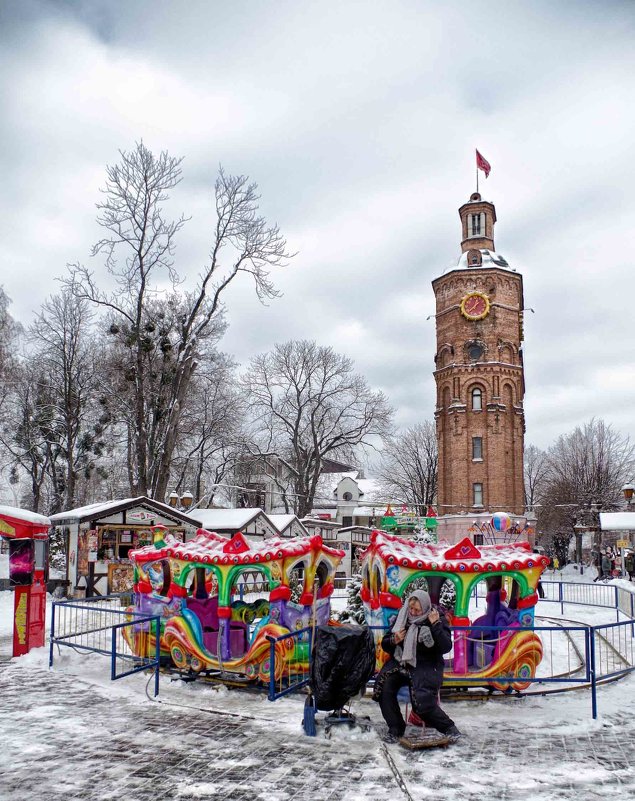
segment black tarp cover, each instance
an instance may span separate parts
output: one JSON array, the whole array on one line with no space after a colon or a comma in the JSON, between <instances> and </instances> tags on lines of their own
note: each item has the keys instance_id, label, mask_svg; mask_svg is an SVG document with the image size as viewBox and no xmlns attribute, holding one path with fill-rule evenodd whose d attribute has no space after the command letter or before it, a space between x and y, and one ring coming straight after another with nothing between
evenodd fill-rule
<instances>
[{"instance_id":1,"label":"black tarp cover","mask_svg":"<svg viewBox=\"0 0 635 801\"><path fill-rule=\"evenodd\" d=\"M323 711L340 709L345 704L364 687L375 671L375 646L372 633L367 626L333 626L323 625L317 627L312 661L310 682L316 708Z\"/></svg>"}]
</instances>

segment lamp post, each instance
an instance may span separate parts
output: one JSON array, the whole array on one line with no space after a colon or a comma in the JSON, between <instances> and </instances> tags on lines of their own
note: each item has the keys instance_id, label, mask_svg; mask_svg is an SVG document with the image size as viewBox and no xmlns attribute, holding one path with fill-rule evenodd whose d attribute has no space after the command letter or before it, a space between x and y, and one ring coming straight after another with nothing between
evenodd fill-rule
<instances>
[{"instance_id":1,"label":"lamp post","mask_svg":"<svg viewBox=\"0 0 635 801\"><path fill-rule=\"evenodd\" d=\"M627 482L621 489L625 499L627 507L627 511L632 514L632 507L635 506L635 485L631 482ZM621 547L622 575L626 578L628 575L625 566L625 560L624 547ZM632 548L631 533L628 530L628 546ZM622 540L622 545L626 544L626 541Z\"/></svg>"},{"instance_id":2,"label":"lamp post","mask_svg":"<svg viewBox=\"0 0 635 801\"><path fill-rule=\"evenodd\" d=\"M576 561L579 566L581 576L583 574L582 553L582 535L588 531L588 527L582 524L576 523L573 528L576 540Z\"/></svg>"}]
</instances>

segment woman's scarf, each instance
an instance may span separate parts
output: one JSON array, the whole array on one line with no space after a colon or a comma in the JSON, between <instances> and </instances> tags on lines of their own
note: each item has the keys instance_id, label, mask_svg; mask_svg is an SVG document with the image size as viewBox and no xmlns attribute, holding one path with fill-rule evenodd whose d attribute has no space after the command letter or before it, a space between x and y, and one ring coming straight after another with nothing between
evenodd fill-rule
<instances>
[{"instance_id":1,"label":"woman's scarf","mask_svg":"<svg viewBox=\"0 0 635 801\"><path fill-rule=\"evenodd\" d=\"M403 643L395 649L395 658L404 666L416 667L416 651L418 636L428 648L435 644L430 629L421 625L427 618L432 608L429 594L423 590L418 590L413 592L401 608L393 628L395 632L406 629L406 625L408 625ZM411 598L416 598L420 602L423 612L419 617L413 617L409 610L409 602Z\"/></svg>"}]
</instances>

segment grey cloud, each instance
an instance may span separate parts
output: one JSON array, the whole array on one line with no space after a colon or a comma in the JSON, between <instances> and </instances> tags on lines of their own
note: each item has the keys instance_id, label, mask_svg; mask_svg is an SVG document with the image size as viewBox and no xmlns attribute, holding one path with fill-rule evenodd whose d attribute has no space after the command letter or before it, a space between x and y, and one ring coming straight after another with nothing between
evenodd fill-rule
<instances>
[{"instance_id":1,"label":"grey cloud","mask_svg":"<svg viewBox=\"0 0 635 801\"><path fill-rule=\"evenodd\" d=\"M633 102L633 8L631 3L374 3L360 3L276 2L26 2L3 3L0 91L5 112L1 120L3 181L2 214L8 231L1 245L4 269L0 278L24 323L52 290L67 261L84 260L97 235L94 206L107 164L141 137L151 148L185 156L183 184L174 192L170 208L193 216L179 238L177 265L191 283L207 255L212 212L212 186L218 162L259 182L264 214L278 222L299 256L277 279L285 296L263 309L246 282L231 289L228 305L230 328L223 345L244 364L251 356L289 338L314 338L348 353L372 384L388 393L403 425L431 418L434 411L434 336L432 280L459 257L460 230L457 209L474 189L474 146L492 162L493 173L480 190L498 206L497 249L524 275L526 303L537 311L526 320L527 440L544 447L557 434L596 414L634 435L628 400L635 390L629 293L632 279L632 173L635 112Z\"/></svg>"}]
</instances>

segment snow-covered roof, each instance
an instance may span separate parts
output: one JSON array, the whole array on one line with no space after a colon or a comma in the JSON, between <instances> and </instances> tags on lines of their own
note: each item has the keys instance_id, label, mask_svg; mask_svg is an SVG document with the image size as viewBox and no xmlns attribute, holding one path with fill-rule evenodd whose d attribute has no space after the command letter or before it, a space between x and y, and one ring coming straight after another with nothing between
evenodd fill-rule
<instances>
[{"instance_id":1,"label":"snow-covered roof","mask_svg":"<svg viewBox=\"0 0 635 801\"><path fill-rule=\"evenodd\" d=\"M331 519L335 519L337 516L337 508L330 506L329 507L320 505L316 503L313 507L312 512L312 519L320 519L317 515L325 515L327 514L331 516Z\"/></svg>"},{"instance_id":2,"label":"snow-covered roof","mask_svg":"<svg viewBox=\"0 0 635 801\"><path fill-rule=\"evenodd\" d=\"M635 530L635 512L624 512L610 513L600 512L600 526L602 531L619 530Z\"/></svg>"},{"instance_id":3,"label":"snow-covered roof","mask_svg":"<svg viewBox=\"0 0 635 801\"><path fill-rule=\"evenodd\" d=\"M125 505L139 499L130 499L113 500L102 502L98 502L69 510L52 515L50 519L54 523L57 521L64 519L76 518L80 519L90 515L101 516L102 512L108 512L112 507Z\"/></svg>"},{"instance_id":4,"label":"snow-covered roof","mask_svg":"<svg viewBox=\"0 0 635 801\"><path fill-rule=\"evenodd\" d=\"M190 513L192 517L200 523L201 527L211 531L220 530L222 531L231 529L240 530L246 527L256 519L261 516L275 528L277 528L270 520L261 508L236 508L234 509L198 509L194 510Z\"/></svg>"},{"instance_id":5,"label":"snow-covered roof","mask_svg":"<svg viewBox=\"0 0 635 801\"><path fill-rule=\"evenodd\" d=\"M0 515L10 517L14 519L19 520L37 525L50 526L51 522L49 518L37 513L31 512L31 511L9 506L0 506Z\"/></svg>"},{"instance_id":6,"label":"snow-covered roof","mask_svg":"<svg viewBox=\"0 0 635 801\"><path fill-rule=\"evenodd\" d=\"M358 525L349 526L340 528L337 535L344 533L351 532L355 532L372 533L375 529L366 526Z\"/></svg>"},{"instance_id":7,"label":"snow-covered roof","mask_svg":"<svg viewBox=\"0 0 635 801\"><path fill-rule=\"evenodd\" d=\"M356 480L360 471L353 471L328 473L319 475L315 498L316 502L323 501L334 498L337 487L344 478L348 478Z\"/></svg>"},{"instance_id":8,"label":"snow-covered roof","mask_svg":"<svg viewBox=\"0 0 635 801\"><path fill-rule=\"evenodd\" d=\"M353 509L352 516L355 517L368 517L373 516L373 507L368 506L364 507L356 507Z\"/></svg>"},{"instance_id":9,"label":"snow-covered roof","mask_svg":"<svg viewBox=\"0 0 635 801\"><path fill-rule=\"evenodd\" d=\"M303 525L296 515L292 514L269 514L267 516L281 534L295 522L296 522L304 529Z\"/></svg>"},{"instance_id":10,"label":"snow-covered roof","mask_svg":"<svg viewBox=\"0 0 635 801\"><path fill-rule=\"evenodd\" d=\"M490 268L494 267L509 270L515 272L510 266L505 257L498 253L485 249L481 249L482 262L478 268ZM468 264L468 253L463 251L457 263L452 265L449 269L472 269Z\"/></svg>"},{"instance_id":11,"label":"snow-covered roof","mask_svg":"<svg viewBox=\"0 0 635 801\"><path fill-rule=\"evenodd\" d=\"M320 518L307 516L300 521L303 525L308 526L314 527L319 526L323 526L327 528L337 528L341 526L336 519L329 519L325 520Z\"/></svg>"},{"instance_id":12,"label":"snow-covered roof","mask_svg":"<svg viewBox=\"0 0 635 801\"><path fill-rule=\"evenodd\" d=\"M58 513L50 517L52 525L70 522L80 522L102 518L138 506L143 506L171 519L184 522L194 526L197 524L197 519L166 504L144 496L95 503Z\"/></svg>"},{"instance_id":13,"label":"snow-covered roof","mask_svg":"<svg viewBox=\"0 0 635 801\"><path fill-rule=\"evenodd\" d=\"M338 486L342 480L348 478L353 480L358 486L365 501L371 501L376 497L378 498L382 496L381 486L376 479L359 478L360 471L354 470L352 471L321 474L318 481L318 485L316 491L315 503L316 507L328 500L333 499Z\"/></svg>"},{"instance_id":14,"label":"snow-covered roof","mask_svg":"<svg viewBox=\"0 0 635 801\"><path fill-rule=\"evenodd\" d=\"M182 544L169 532L164 532L163 539L153 544L130 552L129 557L136 562L148 562L170 557L186 561L219 564L239 564L263 562L297 556L301 556L312 551L320 550L334 558L339 562L344 555L343 551L324 545L320 536L297 538L283 538L276 537L254 543L238 533L229 538L201 529L191 541Z\"/></svg>"},{"instance_id":15,"label":"snow-covered roof","mask_svg":"<svg viewBox=\"0 0 635 801\"><path fill-rule=\"evenodd\" d=\"M537 566L546 567L549 563L549 558L533 552L528 542L520 542L511 544L485 545L475 546L468 537L453 546L418 543L376 530L371 536L371 543L366 553L376 552L383 562L410 568L462 573L499 570L515 570L532 568Z\"/></svg>"},{"instance_id":16,"label":"snow-covered roof","mask_svg":"<svg viewBox=\"0 0 635 801\"><path fill-rule=\"evenodd\" d=\"M361 491L366 502L371 501L375 498L379 499L380 497L385 498L385 496L382 491L380 484L376 479L356 479L357 483Z\"/></svg>"}]
</instances>

